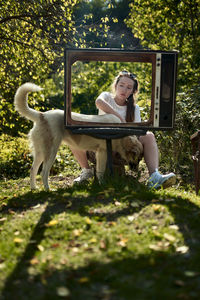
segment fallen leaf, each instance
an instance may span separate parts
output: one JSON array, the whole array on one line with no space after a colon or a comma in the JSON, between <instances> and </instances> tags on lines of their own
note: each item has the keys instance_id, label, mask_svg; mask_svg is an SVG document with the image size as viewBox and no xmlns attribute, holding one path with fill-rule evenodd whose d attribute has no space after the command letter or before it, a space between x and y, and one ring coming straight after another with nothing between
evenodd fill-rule
<instances>
[{"instance_id":1,"label":"fallen leaf","mask_svg":"<svg viewBox=\"0 0 200 300\"><path fill-rule=\"evenodd\" d=\"M70 208L72 206L72 202L70 201L68 201L67 205L66 203L66 208Z\"/></svg>"},{"instance_id":2,"label":"fallen leaf","mask_svg":"<svg viewBox=\"0 0 200 300\"><path fill-rule=\"evenodd\" d=\"M156 244L151 244L150 243L149 248L155 251L162 251L166 250L169 246L170 245L169 242L165 242L161 241Z\"/></svg>"},{"instance_id":3,"label":"fallen leaf","mask_svg":"<svg viewBox=\"0 0 200 300\"><path fill-rule=\"evenodd\" d=\"M157 244L151 244L150 243L149 248L155 251L161 251L160 245L159 247Z\"/></svg>"},{"instance_id":4,"label":"fallen leaf","mask_svg":"<svg viewBox=\"0 0 200 300\"><path fill-rule=\"evenodd\" d=\"M156 229L155 230L154 228L153 233L156 237L161 238L162 236L160 232Z\"/></svg>"},{"instance_id":5,"label":"fallen leaf","mask_svg":"<svg viewBox=\"0 0 200 300\"><path fill-rule=\"evenodd\" d=\"M82 229L74 229L73 231L73 235L76 236L76 237L81 235L83 231Z\"/></svg>"},{"instance_id":6,"label":"fallen leaf","mask_svg":"<svg viewBox=\"0 0 200 300\"><path fill-rule=\"evenodd\" d=\"M59 243L55 243L51 245L51 248L57 248L61 245Z\"/></svg>"},{"instance_id":7,"label":"fallen leaf","mask_svg":"<svg viewBox=\"0 0 200 300\"><path fill-rule=\"evenodd\" d=\"M153 225L152 228L152 230L154 230L158 229L158 226L157 225Z\"/></svg>"},{"instance_id":8,"label":"fallen leaf","mask_svg":"<svg viewBox=\"0 0 200 300\"><path fill-rule=\"evenodd\" d=\"M117 245L121 246L122 247L126 247L127 245L128 239L126 238L122 238L118 243L117 241Z\"/></svg>"},{"instance_id":9,"label":"fallen leaf","mask_svg":"<svg viewBox=\"0 0 200 300\"><path fill-rule=\"evenodd\" d=\"M22 243L24 240L20 238L14 238L14 242L17 243Z\"/></svg>"},{"instance_id":10,"label":"fallen leaf","mask_svg":"<svg viewBox=\"0 0 200 300\"><path fill-rule=\"evenodd\" d=\"M117 222L112 221L108 222L108 225L111 226L115 226L117 224L115 223Z\"/></svg>"},{"instance_id":11,"label":"fallen leaf","mask_svg":"<svg viewBox=\"0 0 200 300\"><path fill-rule=\"evenodd\" d=\"M40 204L38 204L34 206L31 208L36 209L40 207Z\"/></svg>"},{"instance_id":12,"label":"fallen leaf","mask_svg":"<svg viewBox=\"0 0 200 300\"><path fill-rule=\"evenodd\" d=\"M79 252L79 248L78 247L75 247L71 248L71 249L73 253L78 253Z\"/></svg>"},{"instance_id":13,"label":"fallen leaf","mask_svg":"<svg viewBox=\"0 0 200 300\"><path fill-rule=\"evenodd\" d=\"M89 278L87 277L83 277L78 280L80 284L81 283L85 283L89 282Z\"/></svg>"},{"instance_id":14,"label":"fallen leaf","mask_svg":"<svg viewBox=\"0 0 200 300\"><path fill-rule=\"evenodd\" d=\"M96 243L97 241L97 239L96 238L92 238L88 241L91 243Z\"/></svg>"},{"instance_id":15,"label":"fallen leaf","mask_svg":"<svg viewBox=\"0 0 200 300\"><path fill-rule=\"evenodd\" d=\"M39 260L35 257L31 259L30 262L31 265L35 265L39 263Z\"/></svg>"},{"instance_id":16,"label":"fallen leaf","mask_svg":"<svg viewBox=\"0 0 200 300\"><path fill-rule=\"evenodd\" d=\"M130 222L132 222L134 220L134 216L129 216L127 217Z\"/></svg>"},{"instance_id":17,"label":"fallen leaf","mask_svg":"<svg viewBox=\"0 0 200 300\"><path fill-rule=\"evenodd\" d=\"M0 270L4 269L6 266L6 264L4 263L0 263Z\"/></svg>"},{"instance_id":18,"label":"fallen leaf","mask_svg":"<svg viewBox=\"0 0 200 300\"><path fill-rule=\"evenodd\" d=\"M106 242L103 240L101 240L100 243L100 249L106 249Z\"/></svg>"},{"instance_id":19,"label":"fallen leaf","mask_svg":"<svg viewBox=\"0 0 200 300\"><path fill-rule=\"evenodd\" d=\"M130 222L131 222L137 218L139 214L135 213L134 215L131 215L127 217Z\"/></svg>"},{"instance_id":20,"label":"fallen leaf","mask_svg":"<svg viewBox=\"0 0 200 300\"><path fill-rule=\"evenodd\" d=\"M68 261L66 258L61 258L60 262L62 265L66 265Z\"/></svg>"},{"instance_id":21,"label":"fallen leaf","mask_svg":"<svg viewBox=\"0 0 200 300\"><path fill-rule=\"evenodd\" d=\"M194 277L199 275L200 273L195 271L193 271L187 270L189 271L185 271L184 274L185 276L190 277Z\"/></svg>"},{"instance_id":22,"label":"fallen leaf","mask_svg":"<svg viewBox=\"0 0 200 300\"><path fill-rule=\"evenodd\" d=\"M43 246L39 244L37 247L42 253L44 251L44 247Z\"/></svg>"},{"instance_id":23,"label":"fallen leaf","mask_svg":"<svg viewBox=\"0 0 200 300\"><path fill-rule=\"evenodd\" d=\"M189 248L190 247L184 246L179 246L181 247L177 247L176 250L178 252L183 254L188 252Z\"/></svg>"},{"instance_id":24,"label":"fallen leaf","mask_svg":"<svg viewBox=\"0 0 200 300\"><path fill-rule=\"evenodd\" d=\"M92 224L92 222L90 218L86 217L85 221L87 225L88 223L88 225Z\"/></svg>"},{"instance_id":25,"label":"fallen leaf","mask_svg":"<svg viewBox=\"0 0 200 300\"><path fill-rule=\"evenodd\" d=\"M179 230L179 227L177 225L173 224L174 225L171 225L168 227L175 230Z\"/></svg>"},{"instance_id":26,"label":"fallen leaf","mask_svg":"<svg viewBox=\"0 0 200 300\"><path fill-rule=\"evenodd\" d=\"M163 206L162 206L158 204L153 204L152 207L155 212L159 212L163 210Z\"/></svg>"},{"instance_id":27,"label":"fallen leaf","mask_svg":"<svg viewBox=\"0 0 200 300\"><path fill-rule=\"evenodd\" d=\"M7 217L4 217L0 219L0 222L6 221L7 219Z\"/></svg>"},{"instance_id":28,"label":"fallen leaf","mask_svg":"<svg viewBox=\"0 0 200 300\"><path fill-rule=\"evenodd\" d=\"M61 286L57 288L57 295L61 297L66 297L70 296L70 290L67 288L63 286Z\"/></svg>"},{"instance_id":29,"label":"fallen leaf","mask_svg":"<svg viewBox=\"0 0 200 300\"><path fill-rule=\"evenodd\" d=\"M167 233L164 233L164 238L171 242L174 242L176 239L174 236Z\"/></svg>"},{"instance_id":30,"label":"fallen leaf","mask_svg":"<svg viewBox=\"0 0 200 300\"><path fill-rule=\"evenodd\" d=\"M139 235L143 233L143 230L142 229L137 229L136 231L138 235L139 233Z\"/></svg>"},{"instance_id":31,"label":"fallen leaf","mask_svg":"<svg viewBox=\"0 0 200 300\"><path fill-rule=\"evenodd\" d=\"M54 226L58 224L58 220L52 220L47 224L45 225L48 227Z\"/></svg>"}]
</instances>

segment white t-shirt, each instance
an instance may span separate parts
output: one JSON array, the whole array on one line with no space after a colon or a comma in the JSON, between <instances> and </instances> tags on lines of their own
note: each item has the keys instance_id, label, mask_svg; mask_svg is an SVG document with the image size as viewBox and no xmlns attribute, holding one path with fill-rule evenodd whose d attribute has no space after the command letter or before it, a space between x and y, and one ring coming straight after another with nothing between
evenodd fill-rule
<instances>
[{"instance_id":1,"label":"white t-shirt","mask_svg":"<svg viewBox=\"0 0 200 300\"><path fill-rule=\"evenodd\" d=\"M114 99L112 94L108 92L103 92L97 97L101 99L102 99L108 103L116 112L120 114L122 118L126 119L126 114L127 108L126 104L125 106L121 106L116 103ZM135 107L135 111L134 122L141 122L140 109L138 105L136 103ZM99 109L99 115L105 114L105 112Z\"/></svg>"}]
</instances>

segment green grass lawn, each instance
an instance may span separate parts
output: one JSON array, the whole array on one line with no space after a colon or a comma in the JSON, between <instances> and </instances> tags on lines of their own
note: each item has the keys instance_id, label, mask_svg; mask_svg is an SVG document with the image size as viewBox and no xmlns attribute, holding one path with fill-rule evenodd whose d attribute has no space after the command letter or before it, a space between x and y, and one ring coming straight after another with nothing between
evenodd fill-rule
<instances>
[{"instance_id":1,"label":"green grass lawn","mask_svg":"<svg viewBox=\"0 0 200 300\"><path fill-rule=\"evenodd\" d=\"M52 192L44 192L40 183L39 190L31 192L29 186L29 178L0 182L1 195L0 236L0 284L1 294L0 299L18 300L47 300L67 299L78 300L102 300L189 299L200 299L200 197L195 195L194 187L183 189L179 187L157 191L148 191L145 186L129 176L111 180L101 186L92 181L87 184L72 187L72 177L51 177Z\"/></svg>"}]
</instances>

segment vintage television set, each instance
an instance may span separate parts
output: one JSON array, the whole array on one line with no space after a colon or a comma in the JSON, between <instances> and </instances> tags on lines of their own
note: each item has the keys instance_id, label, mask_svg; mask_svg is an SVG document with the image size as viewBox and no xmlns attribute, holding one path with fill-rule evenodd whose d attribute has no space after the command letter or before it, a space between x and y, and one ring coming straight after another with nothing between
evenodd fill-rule
<instances>
[{"instance_id":1,"label":"vintage television set","mask_svg":"<svg viewBox=\"0 0 200 300\"><path fill-rule=\"evenodd\" d=\"M97 129L109 128L110 130L115 129L131 129L147 131L148 130L169 130L174 128L176 92L177 66L178 55L177 51L162 51L140 50L103 49L65 49L65 113L64 122L67 129ZM135 69L135 63L150 66L150 89L149 93L150 97L149 114L147 119L139 123L95 123L88 120L81 121L73 119L71 114L72 110L72 100L73 96L72 91L72 86L73 66L78 62L86 63L93 62L108 62L128 63L134 65L128 69L130 70ZM145 85L146 84L140 81L140 86ZM94 100L94 107L95 105L95 98Z\"/></svg>"}]
</instances>

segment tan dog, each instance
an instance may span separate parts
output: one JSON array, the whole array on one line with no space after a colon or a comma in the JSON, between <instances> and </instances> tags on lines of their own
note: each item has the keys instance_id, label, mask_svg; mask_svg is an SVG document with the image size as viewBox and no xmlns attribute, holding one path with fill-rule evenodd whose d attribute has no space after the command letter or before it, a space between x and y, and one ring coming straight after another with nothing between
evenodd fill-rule
<instances>
[{"instance_id":1,"label":"tan dog","mask_svg":"<svg viewBox=\"0 0 200 300\"><path fill-rule=\"evenodd\" d=\"M21 115L34 122L34 125L29 134L30 141L33 152L33 164L31 168L30 181L31 189L36 189L36 177L39 167L43 162L42 175L43 183L45 190L49 190L48 179L49 173L56 156L58 150L61 143L62 142L73 148L78 149L95 151L97 164L96 167L96 174L98 179L101 180L106 168L107 151L106 148L106 141L85 135L72 134L72 133L64 127L64 111L60 110L52 110L44 112L40 112L30 108L27 102L27 96L29 92L36 92L42 90L39 86L31 83L26 83L19 87L15 95L14 104L15 104L15 108ZM143 146L138 140L136 136L131 136L120 139L112 140L112 149L120 154L122 158L128 162L126 163L136 162L143 152ZM114 123L120 123L120 119L112 114L107 114L99 116L97 115L85 115L74 113L72 113L72 119L86 120L91 122Z\"/></svg>"}]
</instances>

